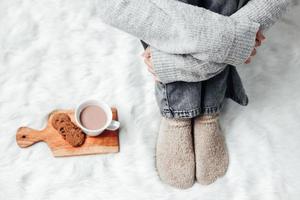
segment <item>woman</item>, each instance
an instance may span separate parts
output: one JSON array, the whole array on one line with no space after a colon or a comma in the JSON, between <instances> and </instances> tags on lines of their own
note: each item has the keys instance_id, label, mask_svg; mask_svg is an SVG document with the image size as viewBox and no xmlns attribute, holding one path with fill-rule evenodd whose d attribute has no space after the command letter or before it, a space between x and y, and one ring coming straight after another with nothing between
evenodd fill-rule
<instances>
[{"instance_id":1,"label":"woman","mask_svg":"<svg viewBox=\"0 0 300 200\"><path fill-rule=\"evenodd\" d=\"M226 172L228 161L228 156L223 137L221 136L217 120L224 98L229 97L243 105L247 104L248 100L234 66L250 61L249 56L255 54L255 46L259 46L264 36L257 31L264 31L278 19L285 11L289 2L285 0L252 0L246 4L246 1L239 0L217 1L213 0L185 1L191 5L172 0L99 0L97 5L98 13L104 22L129 33L141 39L151 46L151 59L147 62L159 80L156 86L156 94L163 118L158 137L156 163L159 175L164 182L179 188L187 188L193 185L195 176L200 183L207 184L211 183ZM193 145L192 130L194 128L194 137L195 149ZM195 116L194 127L192 127L192 120Z\"/></svg>"}]
</instances>

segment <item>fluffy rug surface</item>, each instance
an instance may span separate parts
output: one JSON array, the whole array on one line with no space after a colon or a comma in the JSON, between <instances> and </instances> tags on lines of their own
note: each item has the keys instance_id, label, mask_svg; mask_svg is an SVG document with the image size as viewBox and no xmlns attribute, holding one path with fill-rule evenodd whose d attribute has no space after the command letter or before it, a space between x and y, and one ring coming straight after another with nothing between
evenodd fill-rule
<instances>
[{"instance_id":1,"label":"fluffy rug surface","mask_svg":"<svg viewBox=\"0 0 300 200\"><path fill-rule=\"evenodd\" d=\"M154 97L154 82L140 55L143 50L139 40L123 32L102 23L95 15L91 1L69 0L62 1L38 0L1 0L0 5L0 128L0 199L6 200L61 199L84 200L101 199L123 200L128 199L164 199L239 200L262 199L267 200L288 199L295 200L300 198L300 77L300 5L296 7L267 33L267 41L259 50L252 64L238 67L251 103L246 107L242 107L229 100L221 117L221 125L227 140L230 154L230 164L228 172L225 177L208 186L195 185L187 190L177 190L161 183L155 169L155 145L160 116ZM15 134L19 126L29 126L40 130L44 127L48 113L57 108L74 108L77 103L87 98L95 98L108 102L119 109L119 117L122 125L120 134L121 152L114 154L61 158L54 158L45 143L39 143L22 150L16 145Z\"/></svg>"}]
</instances>

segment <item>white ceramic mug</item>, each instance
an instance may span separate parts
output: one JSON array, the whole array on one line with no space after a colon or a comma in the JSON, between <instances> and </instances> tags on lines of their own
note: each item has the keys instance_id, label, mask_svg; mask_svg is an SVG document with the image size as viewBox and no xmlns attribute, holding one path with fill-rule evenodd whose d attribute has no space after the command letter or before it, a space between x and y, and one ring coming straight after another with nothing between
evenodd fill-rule
<instances>
[{"instance_id":1,"label":"white ceramic mug","mask_svg":"<svg viewBox=\"0 0 300 200\"><path fill-rule=\"evenodd\" d=\"M95 136L99 135L105 130L117 130L120 126L120 122L116 121L112 119L112 112L110 106L107 104L103 102L95 100L87 100L82 102L76 107L75 112L75 120L77 124L87 135L91 136ZM83 110L84 109L88 106L92 106L90 105L101 107L99 108L103 109L106 115L107 120L105 125L99 129L95 129L95 130L88 129L81 124L80 115Z\"/></svg>"}]
</instances>

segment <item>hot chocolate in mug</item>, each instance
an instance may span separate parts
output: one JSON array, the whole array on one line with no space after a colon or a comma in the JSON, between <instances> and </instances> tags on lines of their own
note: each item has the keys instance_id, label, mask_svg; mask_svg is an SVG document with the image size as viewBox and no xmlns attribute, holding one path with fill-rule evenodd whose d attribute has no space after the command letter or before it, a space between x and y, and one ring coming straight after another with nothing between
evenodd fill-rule
<instances>
[{"instance_id":1,"label":"hot chocolate in mug","mask_svg":"<svg viewBox=\"0 0 300 200\"><path fill-rule=\"evenodd\" d=\"M82 102L76 107L75 112L75 120L77 124L87 135L92 136L96 136L100 135L103 131L108 130L117 130L120 126L120 122L116 121L112 119L112 111L109 105L104 102L95 100L87 100Z\"/></svg>"}]
</instances>

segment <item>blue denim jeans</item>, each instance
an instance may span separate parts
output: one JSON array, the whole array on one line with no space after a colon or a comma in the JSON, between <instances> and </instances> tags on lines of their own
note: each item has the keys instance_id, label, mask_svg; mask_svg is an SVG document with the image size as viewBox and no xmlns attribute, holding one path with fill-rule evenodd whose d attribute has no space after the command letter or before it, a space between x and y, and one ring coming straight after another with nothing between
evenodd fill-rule
<instances>
[{"instance_id":1,"label":"blue denim jeans","mask_svg":"<svg viewBox=\"0 0 300 200\"><path fill-rule=\"evenodd\" d=\"M206 81L192 82L183 82L181 81L164 84L160 82L156 82L155 87L155 94L158 106L159 106L162 116L169 118L191 118L202 115L219 113L224 105L224 101L226 98L230 98L241 105L246 106L248 103L248 97L244 89L242 82L238 73L234 66L228 65L223 71L216 76ZM218 13L228 16L235 12L249 0L180 0L183 2L191 4L196 6L200 6ZM142 41L144 47L145 49L148 45Z\"/></svg>"},{"instance_id":2,"label":"blue denim jeans","mask_svg":"<svg viewBox=\"0 0 300 200\"><path fill-rule=\"evenodd\" d=\"M234 66L228 66L221 73L214 77L205 81L189 83L187 82L176 82L165 84L156 81L155 90L156 99L162 115L168 118L192 118L201 115L219 113L223 106L225 98L227 97L232 99L238 103L244 106L248 104L248 98L242 85L241 80Z\"/></svg>"}]
</instances>

